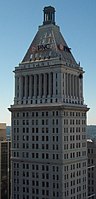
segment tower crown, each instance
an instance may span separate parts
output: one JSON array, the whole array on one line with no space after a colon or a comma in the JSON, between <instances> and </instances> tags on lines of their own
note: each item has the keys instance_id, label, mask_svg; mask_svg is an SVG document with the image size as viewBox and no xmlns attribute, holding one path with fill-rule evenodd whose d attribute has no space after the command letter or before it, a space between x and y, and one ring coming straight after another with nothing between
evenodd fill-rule
<instances>
[{"instance_id":1,"label":"tower crown","mask_svg":"<svg viewBox=\"0 0 96 199\"><path fill-rule=\"evenodd\" d=\"M43 11L44 11L44 18L43 25L52 24L56 25L55 24L55 8L50 6L46 7L45 7Z\"/></svg>"},{"instance_id":2,"label":"tower crown","mask_svg":"<svg viewBox=\"0 0 96 199\"><path fill-rule=\"evenodd\" d=\"M39 26L39 27L38 31L31 44L22 62L35 61L43 60L43 62L46 58L47 60L57 58L61 60L64 60L67 64L67 66L76 67L78 67L78 65L75 60L71 52L71 48L69 48L60 31L60 27L55 24L55 8L51 6L47 6L46 8L45 6L43 10L44 14L44 18L43 25Z\"/></svg>"}]
</instances>

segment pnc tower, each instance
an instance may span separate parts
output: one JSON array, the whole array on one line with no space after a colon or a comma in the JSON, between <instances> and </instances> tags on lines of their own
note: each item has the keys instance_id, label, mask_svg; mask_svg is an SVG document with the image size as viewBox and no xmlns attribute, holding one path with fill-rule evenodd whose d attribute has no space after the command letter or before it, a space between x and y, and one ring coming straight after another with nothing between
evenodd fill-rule
<instances>
[{"instance_id":1,"label":"pnc tower","mask_svg":"<svg viewBox=\"0 0 96 199\"><path fill-rule=\"evenodd\" d=\"M38 31L29 48L24 58L17 68L15 66L15 91L14 104L9 109L12 114L12 155L11 159L12 163L12 199L87 199L87 156L86 133L86 113L88 109L84 103L83 92L83 68L77 63L72 54L60 31L60 27L55 24L55 11L54 7L49 6L44 8L44 18L43 25L39 26Z\"/></svg>"}]
</instances>

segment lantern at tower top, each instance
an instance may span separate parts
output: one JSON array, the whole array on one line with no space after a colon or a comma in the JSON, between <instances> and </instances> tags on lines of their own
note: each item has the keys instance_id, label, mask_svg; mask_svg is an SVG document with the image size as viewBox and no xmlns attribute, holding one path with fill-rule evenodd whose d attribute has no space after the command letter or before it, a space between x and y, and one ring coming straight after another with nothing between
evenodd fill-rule
<instances>
[{"instance_id":1,"label":"lantern at tower top","mask_svg":"<svg viewBox=\"0 0 96 199\"><path fill-rule=\"evenodd\" d=\"M52 24L56 25L55 24L55 8L51 6L47 6L49 7L44 7L44 11L43 9L44 13L44 18L43 25Z\"/></svg>"}]
</instances>

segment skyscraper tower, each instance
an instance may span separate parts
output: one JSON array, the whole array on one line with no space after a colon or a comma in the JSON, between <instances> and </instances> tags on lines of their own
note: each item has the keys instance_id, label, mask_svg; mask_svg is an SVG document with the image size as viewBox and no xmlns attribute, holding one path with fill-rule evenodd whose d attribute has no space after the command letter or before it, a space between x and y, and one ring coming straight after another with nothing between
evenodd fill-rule
<instances>
[{"instance_id":1,"label":"skyscraper tower","mask_svg":"<svg viewBox=\"0 0 96 199\"><path fill-rule=\"evenodd\" d=\"M83 68L75 60L71 52L71 50L66 43L60 31L60 27L55 24L55 9L50 6L44 8L44 18L43 25L39 26L38 31L29 48L24 58L17 68L15 68L15 92L14 103L9 109L12 113L12 199L87 199L87 157L86 134L86 113L88 109L84 103L83 94Z\"/></svg>"}]
</instances>

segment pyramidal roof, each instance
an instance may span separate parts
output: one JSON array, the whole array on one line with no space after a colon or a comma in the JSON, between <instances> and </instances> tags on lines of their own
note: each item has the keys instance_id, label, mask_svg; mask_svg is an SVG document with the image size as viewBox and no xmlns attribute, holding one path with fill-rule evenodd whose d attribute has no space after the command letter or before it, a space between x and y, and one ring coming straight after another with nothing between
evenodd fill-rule
<instances>
[{"instance_id":1,"label":"pyramidal roof","mask_svg":"<svg viewBox=\"0 0 96 199\"><path fill-rule=\"evenodd\" d=\"M44 18L43 25L39 27L38 31L29 48L22 62L26 62L39 60L46 59L50 59L59 57L62 61L63 60L72 66L77 66L77 64L71 52L71 50L68 46L63 37L60 31L60 30L59 26L55 25L55 10L53 7L49 6L44 8Z\"/></svg>"}]
</instances>

